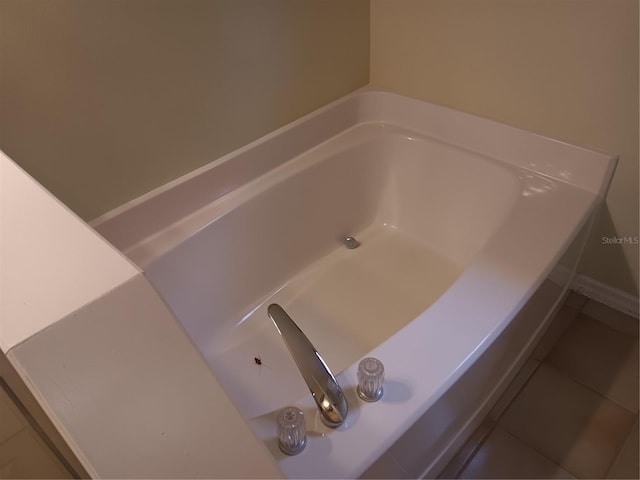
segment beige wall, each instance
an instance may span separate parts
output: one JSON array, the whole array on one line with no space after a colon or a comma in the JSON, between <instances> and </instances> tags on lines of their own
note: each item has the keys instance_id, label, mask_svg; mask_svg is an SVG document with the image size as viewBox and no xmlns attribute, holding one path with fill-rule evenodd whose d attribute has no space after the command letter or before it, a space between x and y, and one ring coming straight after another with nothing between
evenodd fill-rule
<instances>
[{"instance_id":1,"label":"beige wall","mask_svg":"<svg viewBox=\"0 0 640 480\"><path fill-rule=\"evenodd\" d=\"M249 142L369 82L369 0L0 0L0 148L83 218L88 220Z\"/></svg>"},{"instance_id":2,"label":"beige wall","mask_svg":"<svg viewBox=\"0 0 640 480\"><path fill-rule=\"evenodd\" d=\"M638 0L370 0L215 0L0 0L0 147L87 221L367 83L370 74L373 84L575 143L621 154L605 210L589 244L581 271L605 283L638 295L638 247L634 245L604 245L601 238L638 236Z\"/></svg>"},{"instance_id":3,"label":"beige wall","mask_svg":"<svg viewBox=\"0 0 640 480\"><path fill-rule=\"evenodd\" d=\"M412 96L473 113L580 145L600 148L621 155L607 200L607 206L591 239L580 270L603 283L638 295L638 245L603 245L602 237L637 237L638 233L638 94L638 18L638 0L371 0L371 83Z\"/></svg>"}]
</instances>

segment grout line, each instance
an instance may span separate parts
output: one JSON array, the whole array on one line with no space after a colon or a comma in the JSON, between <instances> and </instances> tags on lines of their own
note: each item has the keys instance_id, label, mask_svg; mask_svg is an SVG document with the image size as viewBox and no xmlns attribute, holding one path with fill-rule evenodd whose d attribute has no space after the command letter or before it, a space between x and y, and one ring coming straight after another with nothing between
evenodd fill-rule
<instances>
[{"instance_id":1,"label":"grout line","mask_svg":"<svg viewBox=\"0 0 640 480\"><path fill-rule=\"evenodd\" d=\"M28 425L23 425L22 428L21 428L1 442L0 443L0 449L4 445L10 442L22 434L27 430L28 430Z\"/></svg>"},{"instance_id":2,"label":"grout line","mask_svg":"<svg viewBox=\"0 0 640 480\"><path fill-rule=\"evenodd\" d=\"M589 319L596 322L610 330L622 335L633 338L638 339L638 335L631 332L623 328L615 328L625 322L623 321L617 322L608 320L604 320L595 316L590 315L581 311L578 315ZM616 312L624 314L624 312L616 311ZM614 325L614 323L618 323L618 326Z\"/></svg>"},{"instance_id":3,"label":"grout line","mask_svg":"<svg viewBox=\"0 0 640 480\"><path fill-rule=\"evenodd\" d=\"M511 398L507 404L500 413L495 419L497 425L501 419L531 380L539 368L542 362L530 356L523 365L523 366L514 377L512 381L506 389L502 396L498 400L494 406L495 407L506 394L511 394ZM532 362L535 363L535 367L531 371L520 387L516 392L512 394L509 391L510 386L515 382L518 377L523 371L528 362Z\"/></svg>"},{"instance_id":4,"label":"grout line","mask_svg":"<svg viewBox=\"0 0 640 480\"><path fill-rule=\"evenodd\" d=\"M578 385L595 394L601 398L610 402L623 409L627 412L634 416L638 415L639 412L631 410L627 407L621 404L615 400L599 392L578 380L574 378L554 365L543 362L545 366L553 370L558 373L565 378Z\"/></svg>"},{"instance_id":5,"label":"grout line","mask_svg":"<svg viewBox=\"0 0 640 480\"><path fill-rule=\"evenodd\" d=\"M505 395L509 394L511 398L507 404L495 419L490 418L489 413L476 432L481 428L485 429L477 440L472 436L468 441L475 441L475 444L461 465L457 467L452 478L460 479L460 475L472 461L496 427L502 428L506 432L513 436L523 443L531 448L528 444L499 424L500 420L531 379L542 363L530 356L526 361L505 390L501 397L495 403L494 408L501 400ZM514 394L510 392L510 386L514 383L529 361L534 361L535 366L531 371L526 379ZM458 454L462 453L466 445L459 450Z\"/></svg>"},{"instance_id":6,"label":"grout line","mask_svg":"<svg viewBox=\"0 0 640 480\"><path fill-rule=\"evenodd\" d=\"M587 296L575 290L570 287L569 290L569 294L563 303L563 307L565 306L569 308L571 308L578 311L578 314L580 314L587 304L591 299ZM582 301L580 307L577 308L573 306L567 305L569 297L573 294L574 295L578 295L584 298L584 301Z\"/></svg>"},{"instance_id":7,"label":"grout line","mask_svg":"<svg viewBox=\"0 0 640 480\"><path fill-rule=\"evenodd\" d=\"M500 421L514 402L531 380L542 364L550 368L570 381L575 383L594 393L603 399L611 402L635 416L635 422L631 426L622 445L617 451L616 455L607 469L607 475L615 463L632 431L639 419L639 412L635 412L573 378L569 374L550 364L544 359L535 359L532 352L503 394L495 403L493 408L500 402L503 396L509 393L509 388L524 369L528 361L535 361L536 365L517 391L513 394L511 399L495 419L491 419L488 414L476 432L481 428L486 429L477 440L472 437L468 441L474 440L475 444L460 466L456 467L455 474L450 477L458 479L461 474L473 460L490 435L497 427L502 429L554 465L577 478L581 478L566 467L557 463L506 428ZM589 301L596 301L579 292L574 292L586 297L586 301L578 308L567 305L567 300L564 301L561 307L568 307L578 312L569 324L573 323L582 313ZM461 454L465 448L466 443L458 452L450 464L456 460L457 455ZM560 337L558 337L549 351L554 348ZM557 312L550 324L554 322L558 314ZM614 329L601 321L605 327Z\"/></svg>"},{"instance_id":8,"label":"grout line","mask_svg":"<svg viewBox=\"0 0 640 480\"><path fill-rule=\"evenodd\" d=\"M638 421L638 412L632 412L625 407L601 394L598 392L576 380L564 372L552 365L545 363L545 366L555 371L568 380L576 384L581 386L597 395L601 398L610 401L631 414L636 417L636 421ZM577 473L572 472L567 466L564 466L551 459L543 453L511 431L503 425L498 425L521 442L546 459L555 465L571 474L576 478L580 478ZM629 431L626 433L625 440L617 450L616 454L610 465L607 468L607 474L613 466L623 447L635 424L632 421Z\"/></svg>"},{"instance_id":9,"label":"grout line","mask_svg":"<svg viewBox=\"0 0 640 480\"><path fill-rule=\"evenodd\" d=\"M487 419L482 423L478 429L485 428L485 430L480 436L477 440L469 453L466 458L456 470L452 478L459 479L460 476L475 457L476 455L485 443L488 438L497 426L497 422Z\"/></svg>"},{"instance_id":10,"label":"grout line","mask_svg":"<svg viewBox=\"0 0 640 480\"><path fill-rule=\"evenodd\" d=\"M554 370L567 378L589 390L601 397L615 404L634 415L638 415L639 411L634 411L621 404L615 400L603 394L584 384L559 368L547 362L546 357L547 359L548 353L555 347L555 343L544 358L540 360L540 363ZM619 334L627 336L631 336L633 335L617 330L617 329L598 319L583 313L582 312L590 301L594 301L606 305L606 304L585 296L581 293L575 292L586 297L587 299L579 310L574 308L574 310L578 310L578 313L569 325L578 320L580 316L586 317L593 321L597 322L604 327ZM612 307L610 307L618 312L625 313ZM557 338L556 343L559 341L560 337Z\"/></svg>"},{"instance_id":11,"label":"grout line","mask_svg":"<svg viewBox=\"0 0 640 480\"><path fill-rule=\"evenodd\" d=\"M569 468L560 464L556 461L550 458L545 454L541 452L536 448L523 439L518 436L503 426L499 426L505 431L515 438L524 445L533 451L546 460L560 469L567 472L578 479L582 478L575 473L569 470Z\"/></svg>"},{"instance_id":12,"label":"grout line","mask_svg":"<svg viewBox=\"0 0 640 480\"><path fill-rule=\"evenodd\" d=\"M493 430L497 423L487 417L472 433L462 446L458 450L454 456L445 467L437 476L437 479L455 479L460 478L460 475L465 469L475 456Z\"/></svg>"},{"instance_id":13,"label":"grout line","mask_svg":"<svg viewBox=\"0 0 640 480\"><path fill-rule=\"evenodd\" d=\"M499 424L499 421L504 415L511 405L520 394L543 363L548 367L554 368L553 367L541 361L540 361L529 377L513 398L509 404L503 411L496 421L496 425L515 438L520 442L554 465L561 469L566 471L578 479L578 476L543 453L516 434L508 429L505 425ZM568 376L562 372L560 372L564 376ZM556 368L555 370L559 372Z\"/></svg>"},{"instance_id":14,"label":"grout line","mask_svg":"<svg viewBox=\"0 0 640 480\"><path fill-rule=\"evenodd\" d=\"M616 288L605 284L583 274L577 274L574 279L570 287L574 291L590 299L608 306L616 310L631 316L636 319L640 319L639 308L639 301L638 297Z\"/></svg>"},{"instance_id":15,"label":"grout line","mask_svg":"<svg viewBox=\"0 0 640 480\"><path fill-rule=\"evenodd\" d=\"M608 467L606 473L605 478L609 478L609 474L621 455L625 445L626 445L630 438L630 436L639 420L639 416L637 413L635 416L635 421L631 425L631 427L624 440L621 446L618 450L615 456Z\"/></svg>"},{"instance_id":16,"label":"grout line","mask_svg":"<svg viewBox=\"0 0 640 480\"><path fill-rule=\"evenodd\" d=\"M49 438L22 403L2 377L0 377L0 388L3 388L10 399L15 405L27 421L29 425L51 451L57 459L73 478L78 479L82 478L64 457L55 445ZM21 431L21 432L27 429L27 425Z\"/></svg>"},{"instance_id":17,"label":"grout line","mask_svg":"<svg viewBox=\"0 0 640 480\"><path fill-rule=\"evenodd\" d=\"M573 473L569 469L553 460L533 446L529 444L526 440L522 438L512 431L505 425L499 423L499 419L505 414L509 407L506 407L496 422L496 425L515 438L524 445L539 455L547 460L547 461L561 469L566 471L575 477L580 478L577 474ZM533 372L526 381L510 403L509 406L511 405L518 395L522 392L533 376L544 362L538 362L538 364ZM561 372L560 372L562 375L567 376ZM546 366L550 367L549 365L545 364Z\"/></svg>"}]
</instances>

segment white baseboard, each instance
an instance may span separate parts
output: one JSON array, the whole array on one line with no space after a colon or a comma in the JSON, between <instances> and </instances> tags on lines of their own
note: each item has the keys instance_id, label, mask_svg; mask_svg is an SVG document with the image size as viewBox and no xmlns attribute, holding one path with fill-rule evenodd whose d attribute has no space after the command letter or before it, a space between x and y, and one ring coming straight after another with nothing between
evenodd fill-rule
<instances>
[{"instance_id":1,"label":"white baseboard","mask_svg":"<svg viewBox=\"0 0 640 480\"><path fill-rule=\"evenodd\" d=\"M617 310L636 318L640 318L639 309L639 298L628 293L602 283L582 274L577 274L574 278L571 289L587 297L609 306Z\"/></svg>"}]
</instances>

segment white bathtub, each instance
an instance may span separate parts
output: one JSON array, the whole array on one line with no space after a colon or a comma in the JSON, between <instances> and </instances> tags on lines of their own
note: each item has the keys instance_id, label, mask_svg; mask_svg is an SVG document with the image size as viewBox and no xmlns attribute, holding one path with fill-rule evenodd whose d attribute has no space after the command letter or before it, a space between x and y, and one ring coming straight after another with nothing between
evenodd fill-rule
<instances>
[{"instance_id":1,"label":"white bathtub","mask_svg":"<svg viewBox=\"0 0 640 480\"><path fill-rule=\"evenodd\" d=\"M472 116L385 92L365 90L344 98L125 207L95 227L139 265L169 306L249 424L268 447L287 477L412 477L437 474L499 395L539 338L571 279L592 216L604 197L616 161L613 157L555 141ZM351 410L345 423L335 431L323 426L300 374L266 314L266 305L280 302L316 346L346 392ZM304 452L291 458L278 451L273 420L278 409L292 403L306 411L309 442ZM375 404L360 402L355 394L357 362L366 355L382 359L386 372L385 396ZM341 240L349 234L362 242L358 249L346 249Z\"/></svg>"}]
</instances>

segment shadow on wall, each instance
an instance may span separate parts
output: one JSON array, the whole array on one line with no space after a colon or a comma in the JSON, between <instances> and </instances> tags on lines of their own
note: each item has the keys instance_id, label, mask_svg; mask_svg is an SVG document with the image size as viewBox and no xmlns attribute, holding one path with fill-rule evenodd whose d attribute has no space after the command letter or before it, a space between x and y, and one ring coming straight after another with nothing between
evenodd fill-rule
<instances>
[{"instance_id":1,"label":"shadow on wall","mask_svg":"<svg viewBox=\"0 0 640 480\"><path fill-rule=\"evenodd\" d=\"M627 259L623 248L630 244L638 251L638 231L632 232L617 232L608 206L606 202L598 216L591 235L587 242L581 263L578 268L579 272L598 279L598 280L635 296L639 296L639 287L638 282L630 268L631 261L637 261L637 257Z\"/></svg>"}]
</instances>

